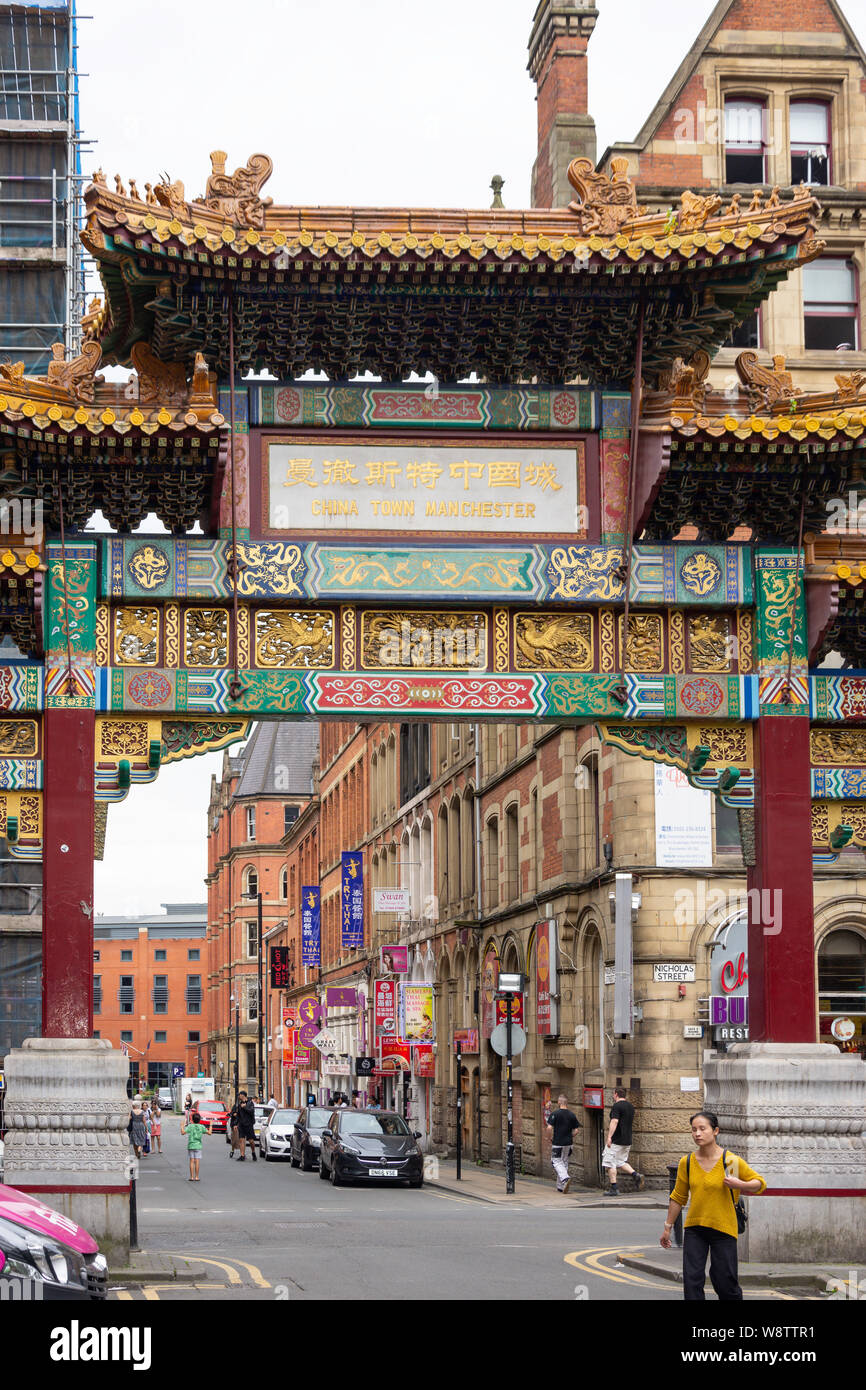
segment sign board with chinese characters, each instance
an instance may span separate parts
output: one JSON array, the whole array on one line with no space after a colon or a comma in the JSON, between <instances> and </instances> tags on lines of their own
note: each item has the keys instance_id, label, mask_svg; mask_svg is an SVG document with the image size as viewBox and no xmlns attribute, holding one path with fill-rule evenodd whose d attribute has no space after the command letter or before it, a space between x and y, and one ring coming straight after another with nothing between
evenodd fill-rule
<instances>
[{"instance_id":1,"label":"sign board with chinese characters","mask_svg":"<svg viewBox=\"0 0 866 1390\"><path fill-rule=\"evenodd\" d=\"M694 983L696 977L695 972L696 968L694 963L682 962L654 963L653 970L653 979L655 983L665 982L684 983Z\"/></svg>"},{"instance_id":2,"label":"sign board with chinese characters","mask_svg":"<svg viewBox=\"0 0 866 1390\"><path fill-rule=\"evenodd\" d=\"M398 1007L397 984L392 981L376 980L374 984L374 1009L375 1033L377 1038L396 1039L398 1030Z\"/></svg>"},{"instance_id":3,"label":"sign board with chinese characters","mask_svg":"<svg viewBox=\"0 0 866 1390\"><path fill-rule=\"evenodd\" d=\"M550 444L534 448L517 448L490 442L433 443L401 437L397 440L323 443L311 437L263 438L264 503L262 516L265 536L310 532L336 534L355 532L426 536L481 532L522 537L528 535L586 539L588 532L584 443Z\"/></svg>"}]
</instances>

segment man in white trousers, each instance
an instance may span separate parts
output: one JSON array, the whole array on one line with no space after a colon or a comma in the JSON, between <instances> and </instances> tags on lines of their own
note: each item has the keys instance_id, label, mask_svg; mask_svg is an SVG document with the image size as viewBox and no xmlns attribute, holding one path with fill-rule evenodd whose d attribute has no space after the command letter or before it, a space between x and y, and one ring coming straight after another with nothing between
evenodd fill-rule
<instances>
[{"instance_id":1,"label":"man in white trousers","mask_svg":"<svg viewBox=\"0 0 866 1390\"><path fill-rule=\"evenodd\" d=\"M548 1116L547 1127L552 1136L552 1148L551 1152L552 1164L557 1176L557 1191L564 1193L568 1191L571 1180L568 1170L569 1161L572 1150L572 1140L575 1130L581 1126L575 1114L568 1107L567 1097L562 1093L558 1099L558 1108Z\"/></svg>"}]
</instances>

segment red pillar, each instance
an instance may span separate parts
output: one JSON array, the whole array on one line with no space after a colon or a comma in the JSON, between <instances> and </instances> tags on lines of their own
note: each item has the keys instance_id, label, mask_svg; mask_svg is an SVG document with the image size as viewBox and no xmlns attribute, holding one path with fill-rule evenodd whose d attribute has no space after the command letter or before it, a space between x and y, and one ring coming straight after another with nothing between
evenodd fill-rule
<instances>
[{"instance_id":1,"label":"red pillar","mask_svg":"<svg viewBox=\"0 0 866 1390\"><path fill-rule=\"evenodd\" d=\"M78 709L49 709L44 712L43 873L43 947L42 1036L57 1038L86 1038L92 1035L93 969L94 827L94 763L95 711Z\"/></svg>"},{"instance_id":2,"label":"red pillar","mask_svg":"<svg viewBox=\"0 0 866 1390\"><path fill-rule=\"evenodd\" d=\"M802 715L762 716L755 726L756 780L756 867L749 871L749 1032L751 1041L783 1043L815 1043L817 1026L814 963L813 870L812 857L810 720Z\"/></svg>"}]
</instances>

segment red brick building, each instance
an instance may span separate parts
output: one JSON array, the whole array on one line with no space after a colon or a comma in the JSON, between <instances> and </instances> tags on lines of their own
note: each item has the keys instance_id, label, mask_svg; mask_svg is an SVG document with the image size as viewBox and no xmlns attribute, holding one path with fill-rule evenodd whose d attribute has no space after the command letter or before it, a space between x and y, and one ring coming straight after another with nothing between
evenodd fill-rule
<instances>
[{"instance_id":1,"label":"red brick building","mask_svg":"<svg viewBox=\"0 0 866 1390\"><path fill-rule=\"evenodd\" d=\"M207 1071L209 1055L204 987L206 964L206 903L167 903L162 914L135 917L97 916L94 929L94 1035L110 1041L116 1047L125 1044L130 1052L130 1095L139 1089L171 1085L173 1071L181 1068L185 1074Z\"/></svg>"},{"instance_id":2,"label":"red brick building","mask_svg":"<svg viewBox=\"0 0 866 1390\"><path fill-rule=\"evenodd\" d=\"M287 921L289 879L283 840L312 796L319 737L317 725L287 722L258 724L240 754L225 754L222 779L213 778L208 814L207 1024L211 1071L222 1099L234 1096L236 1075L238 1086L258 1095L260 1062L264 1089L268 1038L262 1019L262 1055L259 1059L259 952L258 893L262 895L262 982L267 990L267 946L277 940Z\"/></svg>"}]
</instances>

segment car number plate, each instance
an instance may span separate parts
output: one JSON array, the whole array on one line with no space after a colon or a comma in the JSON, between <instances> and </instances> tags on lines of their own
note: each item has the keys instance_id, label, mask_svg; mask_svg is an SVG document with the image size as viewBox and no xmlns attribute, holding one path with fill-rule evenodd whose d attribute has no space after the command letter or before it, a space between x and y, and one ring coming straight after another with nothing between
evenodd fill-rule
<instances>
[{"instance_id":1,"label":"car number plate","mask_svg":"<svg viewBox=\"0 0 866 1390\"><path fill-rule=\"evenodd\" d=\"M399 1171L395 1169L377 1168L372 1168L370 1171L370 1176L384 1178L395 1178L399 1177Z\"/></svg>"}]
</instances>

